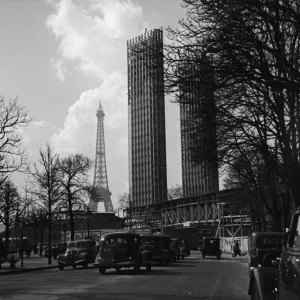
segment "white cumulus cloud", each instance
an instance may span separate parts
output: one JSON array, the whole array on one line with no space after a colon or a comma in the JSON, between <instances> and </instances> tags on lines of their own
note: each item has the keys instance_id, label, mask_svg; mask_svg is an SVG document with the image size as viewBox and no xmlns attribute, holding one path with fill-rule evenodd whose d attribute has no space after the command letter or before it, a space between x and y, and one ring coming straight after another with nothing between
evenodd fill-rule
<instances>
[{"instance_id":1,"label":"white cumulus cloud","mask_svg":"<svg viewBox=\"0 0 300 300\"><path fill-rule=\"evenodd\" d=\"M58 50L59 58L53 61L56 71L57 69L58 78L65 79L66 65L81 74L97 76L99 79L103 79L112 71L118 70L125 67L126 57L126 41L137 34L140 34L147 25L143 20L142 9L134 4L129 0L127 1L111 0L107 1L103 0L95 1L79 2L83 5L76 5L72 0L63 0L54 6L57 11L49 16L46 21L46 25L60 41L60 45Z\"/></svg>"}]
</instances>

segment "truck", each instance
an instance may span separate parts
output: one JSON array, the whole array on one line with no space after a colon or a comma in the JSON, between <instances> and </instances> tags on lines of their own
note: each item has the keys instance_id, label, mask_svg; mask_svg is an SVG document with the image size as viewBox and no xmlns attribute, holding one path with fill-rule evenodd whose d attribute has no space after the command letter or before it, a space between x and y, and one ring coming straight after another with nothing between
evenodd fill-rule
<instances>
[{"instance_id":1,"label":"truck","mask_svg":"<svg viewBox=\"0 0 300 300\"><path fill-rule=\"evenodd\" d=\"M249 283L248 292L252 300L299 300L300 298L300 206L292 213L289 228L286 228L283 245L280 257L273 258L270 264L265 265L259 264L257 268L253 268Z\"/></svg>"}]
</instances>

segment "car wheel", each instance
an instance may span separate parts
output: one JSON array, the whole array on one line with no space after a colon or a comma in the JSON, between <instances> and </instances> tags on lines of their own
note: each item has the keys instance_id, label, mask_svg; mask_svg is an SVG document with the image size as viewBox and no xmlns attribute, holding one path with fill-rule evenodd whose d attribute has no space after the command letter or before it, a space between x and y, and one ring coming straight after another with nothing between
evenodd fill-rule
<instances>
[{"instance_id":1,"label":"car wheel","mask_svg":"<svg viewBox=\"0 0 300 300\"><path fill-rule=\"evenodd\" d=\"M205 255L206 254L202 253L202 258L205 259Z\"/></svg>"},{"instance_id":2,"label":"car wheel","mask_svg":"<svg viewBox=\"0 0 300 300\"><path fill-rule=\"evenodd\" d=\"M184 256L181 256L182 260L184 259Z\"/></svg>"},{"instance_id":3,"label":"car wheel","mask_svg":"<svg viewBox=\"0 0 300 300\"><path fill-rule=\"evenodd\" d=\"M115 270L118 271L122 268L119 267L116 267Z\"/></svg>"},{"instance_id":4,"label":"car wheel","mask_svg":"<svg viewBox=\"0 0 300 300\"><path fill-rule=\"evenodd\" d=\"M180 260L180 256L177 256L177 259Z\"/></svg>"},{"instance_id":5,"label":"car wheel","mask_svg":"<svg viewBox=\"0 0 300 300\"><path fill-rule=\"evenodd\" d=\"M83 265L83 268L87 269L88 267L88 261L85 261Z\"/></svg>"},{"instance_id":6,"label":"car wheel","mask_svg":"<svg viewBox=\"0 0 300 300\"><path fill-rule=\"evenodd\" d=\"M61 263L59 263L58 266L59 270L63 270L64 269L64 265Z\"/></svg>"},{"instance_id":7,"label":"car wheel","mask_svg":"<svg viewBox=\"0 0 300 300\"><path fill-rule=\"evenodd\" d=\"M105 274L106 270L106 268L102 267L97 268L99 269L99 273L101 274Z\"/></svg>"},{"instance_id":8,"label":"car wheel","mask_svg":"<svg viewBox=\"0 0 300 300\"><path fill-rule=\"evenodd\" d=\"M76 265L72 265L73 269L76 269Z\"/></svg>"},{"instance_id":9,"label":"car wheel","mask_svg":"<svg viewBox=\"0 0 300 300\"><path fill-rule=\"evenodd\" d=\"M217 259L220 259L222 257L219 255L217 255Z\"/></svg>"},{"instance_id":10,"label":"car wheel","mask_svg":"<svg viewBox=\"0 0 300 300\"><path fill-rule=\"evenodd\" d=\"M151 265L147 265L146 268L147 271L150 271L151 269Z\"/></svg>"},{"instance_id":11,"label":"car wheel","mask_svg":"<svg viewBox=\"0 0 300 300\"><path fill-rule=\"evenodd\" d=\"M176 257L173 257L173 262L176 262Z\"/></svg>"}]
</instances>

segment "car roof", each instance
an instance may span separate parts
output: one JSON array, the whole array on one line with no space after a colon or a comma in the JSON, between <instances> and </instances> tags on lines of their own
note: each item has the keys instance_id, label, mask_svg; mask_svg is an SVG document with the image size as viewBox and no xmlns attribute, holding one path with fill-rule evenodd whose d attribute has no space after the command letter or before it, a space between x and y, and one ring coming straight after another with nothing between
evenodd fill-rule
<instances>
[{"instance_id":1,"label":"car roof","mask_svg":"<svg viewBox=\"0 0 300 300\"><path fill-rule=\"evenodd\" d=\"M142 234L141 237L152 238L159 238L163 236L160 235L156 235L146 234Z\"/></svg>"},{"instance_id":2,"label":"car roof","mask_svg":"<svg viewBox=\"0 0 300 300\"><path fill-rule=\"evenodd\" d=\"M90 239L85 239L81 240L76 240L70 241L67 243L74 242L96 242L94 240Z\"/></svg>"},{"instance_id":3,"label":"car roof","mask_svg":"<svg viewBox=\"0 0 300 300\"><path fill-rule=\"evenodd\" d=\"M128 237L132 236L136 236L140 235L134 232L114 232L112 233L107 233L102 236L103 237L108 238L106 237L122 236L128 236Z\"/></svg>"},{"instance_id":4,"label":"car roof","mask_svg":"<svg viewBox=\"0 0 300 300\"><path fill-rule=\"evenodd\" d=\"M254 232L249 235L250 236L258 236L256 237L263 236L278 237L282 237L286 234L283 232Z\"/></svg>"}]
</instances>

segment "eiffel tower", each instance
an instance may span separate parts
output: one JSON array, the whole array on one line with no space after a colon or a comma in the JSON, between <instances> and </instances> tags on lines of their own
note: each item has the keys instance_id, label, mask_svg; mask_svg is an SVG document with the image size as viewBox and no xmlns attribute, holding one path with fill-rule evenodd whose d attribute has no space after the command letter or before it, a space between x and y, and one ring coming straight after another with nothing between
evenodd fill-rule
<instances>
[{"instance_id":1,"label":"eiffel tower","mask_svg":"<svg viewBox=\"0 0 300 300\"><path fill-rule=\"evenodd\" d=\"M114 212L114 211L111 199L111 192L109 191L107 175L106 163L105 148L104 125L104 117L105 115L100 101L99 106L96 114L97 118L97 125L96 148L96 153L95 166L93 188L93 192L89 202L89 209L96 212L98 207L98 202L104 202L105 212Z\"/></svg>"}]
</instances>

